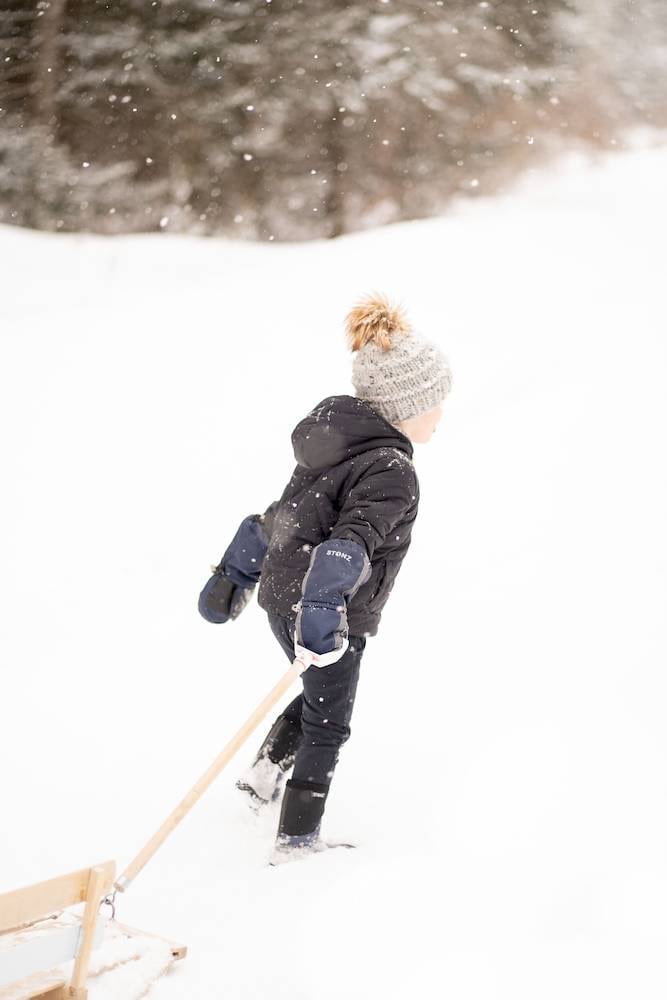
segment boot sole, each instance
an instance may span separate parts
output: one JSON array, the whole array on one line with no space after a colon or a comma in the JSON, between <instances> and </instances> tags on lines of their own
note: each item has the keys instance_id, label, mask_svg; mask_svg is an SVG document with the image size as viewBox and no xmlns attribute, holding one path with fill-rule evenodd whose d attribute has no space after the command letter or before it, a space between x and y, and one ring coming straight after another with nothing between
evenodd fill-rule
<instances>
[{"instance_id":1,"label":"boot sole","mask_svg":"<svg viewBox=\"0 0 667 1000\"><path fill-rule=\"evenodd\" d=\"M239 790L247 794L249 800L248 805L253 809L257 810L269 804L270 800L264 798L258 795L256 791L249 785L239 780L236 782L235 787Z\"/></svg>"}]
</instances>

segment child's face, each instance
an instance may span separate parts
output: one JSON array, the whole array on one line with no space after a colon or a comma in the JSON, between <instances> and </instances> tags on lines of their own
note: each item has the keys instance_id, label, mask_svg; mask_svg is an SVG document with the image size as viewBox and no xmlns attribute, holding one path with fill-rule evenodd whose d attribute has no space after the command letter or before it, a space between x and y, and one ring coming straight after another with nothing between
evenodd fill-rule
<instances>
[{"instance_id":1,"label":"child's face","mask_svg":"<svg viewBox=\"0 0 667 1000\"><path fill-rule=\"evenodd\" d=\"M427 443L431 438L442 416L442 403L414 417L409 418L399 423L399 427L406 436L414 443Z\"/></svg>"}]
</instances>

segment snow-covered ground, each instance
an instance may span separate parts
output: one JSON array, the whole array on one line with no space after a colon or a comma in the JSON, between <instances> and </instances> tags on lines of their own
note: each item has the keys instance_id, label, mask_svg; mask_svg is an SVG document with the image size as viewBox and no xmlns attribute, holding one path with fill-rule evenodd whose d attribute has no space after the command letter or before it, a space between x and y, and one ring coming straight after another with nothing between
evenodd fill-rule
<instances>
[{"instance_id":1,"label":"snow-covered ground","mask_svg":"<svg viewBox=\"0 0 667 1000\"><path fill-rule=\"evenodd\" d=\"M354 839L360 847L273 870L265 865L276 817L254 820L233 785L257 745L253 738L121 900L122 920L189 944L189 957L156 985L150 998L328 1000L417 996L501 1000L663 1000L667 987L667 770L665 609L667 566L665 262L667 147L623 153L591 165L575 155L497 199L462 203L444 218L401 224L322 243L266 245L157 236L103 239L0 230L0 413L3 428L0 652L2 663L0 890L113 857L126 864L288 665L255 603L232 625L214 628L196 614L198 593L242 517L277 498L291 472L290 429L317 401L331 393L352 391L341 321L358 294L377 289L403 301L417 328L440 343L450 357L455 383L434 441L415 450L423 500L412 544L376 637L368 642L350 741L342 753L327 812L325 833Z\"/></svg>"}]
</instances>

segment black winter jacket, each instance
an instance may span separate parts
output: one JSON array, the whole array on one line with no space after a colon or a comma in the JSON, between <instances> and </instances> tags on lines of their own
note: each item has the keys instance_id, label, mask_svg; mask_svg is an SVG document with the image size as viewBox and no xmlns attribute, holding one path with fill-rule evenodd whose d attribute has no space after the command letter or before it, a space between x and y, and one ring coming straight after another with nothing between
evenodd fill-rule
<instances>
[{"instance_id":1,"label":"black winter jacket","mask_svg":"<svg viewBox=\"0 0 667 1000\"><path fill-rule=\"evenodd\" d=\"M280 499L272 504L262 516L270 543L261 569L258 603L265 610L296 620L295 605L301 597L301 584L309 565L312 548L328 538L348 538L365 546L373 569L370 577L347 602L349 635L376 635L381 615L410 542L419 500L419 484L412 460L412 441L364 401L346 394L324 398L295 428L291 436L297 465Z\"/></svg>"}]
</instances>

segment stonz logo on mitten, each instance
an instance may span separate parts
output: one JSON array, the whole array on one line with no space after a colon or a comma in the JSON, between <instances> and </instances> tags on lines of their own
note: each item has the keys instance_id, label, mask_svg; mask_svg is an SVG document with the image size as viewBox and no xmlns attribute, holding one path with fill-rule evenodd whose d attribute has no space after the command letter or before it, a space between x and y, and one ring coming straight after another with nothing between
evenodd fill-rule
<instances>
[{"instance_id":1,"label":"stonz logo on mitten","mask_svg":"<svg viewBox=\"0 0 667 1000\"><path fill-rule=\"evenodd\" d=\"M332 555L346 559L347 561L351 561L351 555L335 550L327 550L326 555Z\"/></svg>"}]
</instances>

